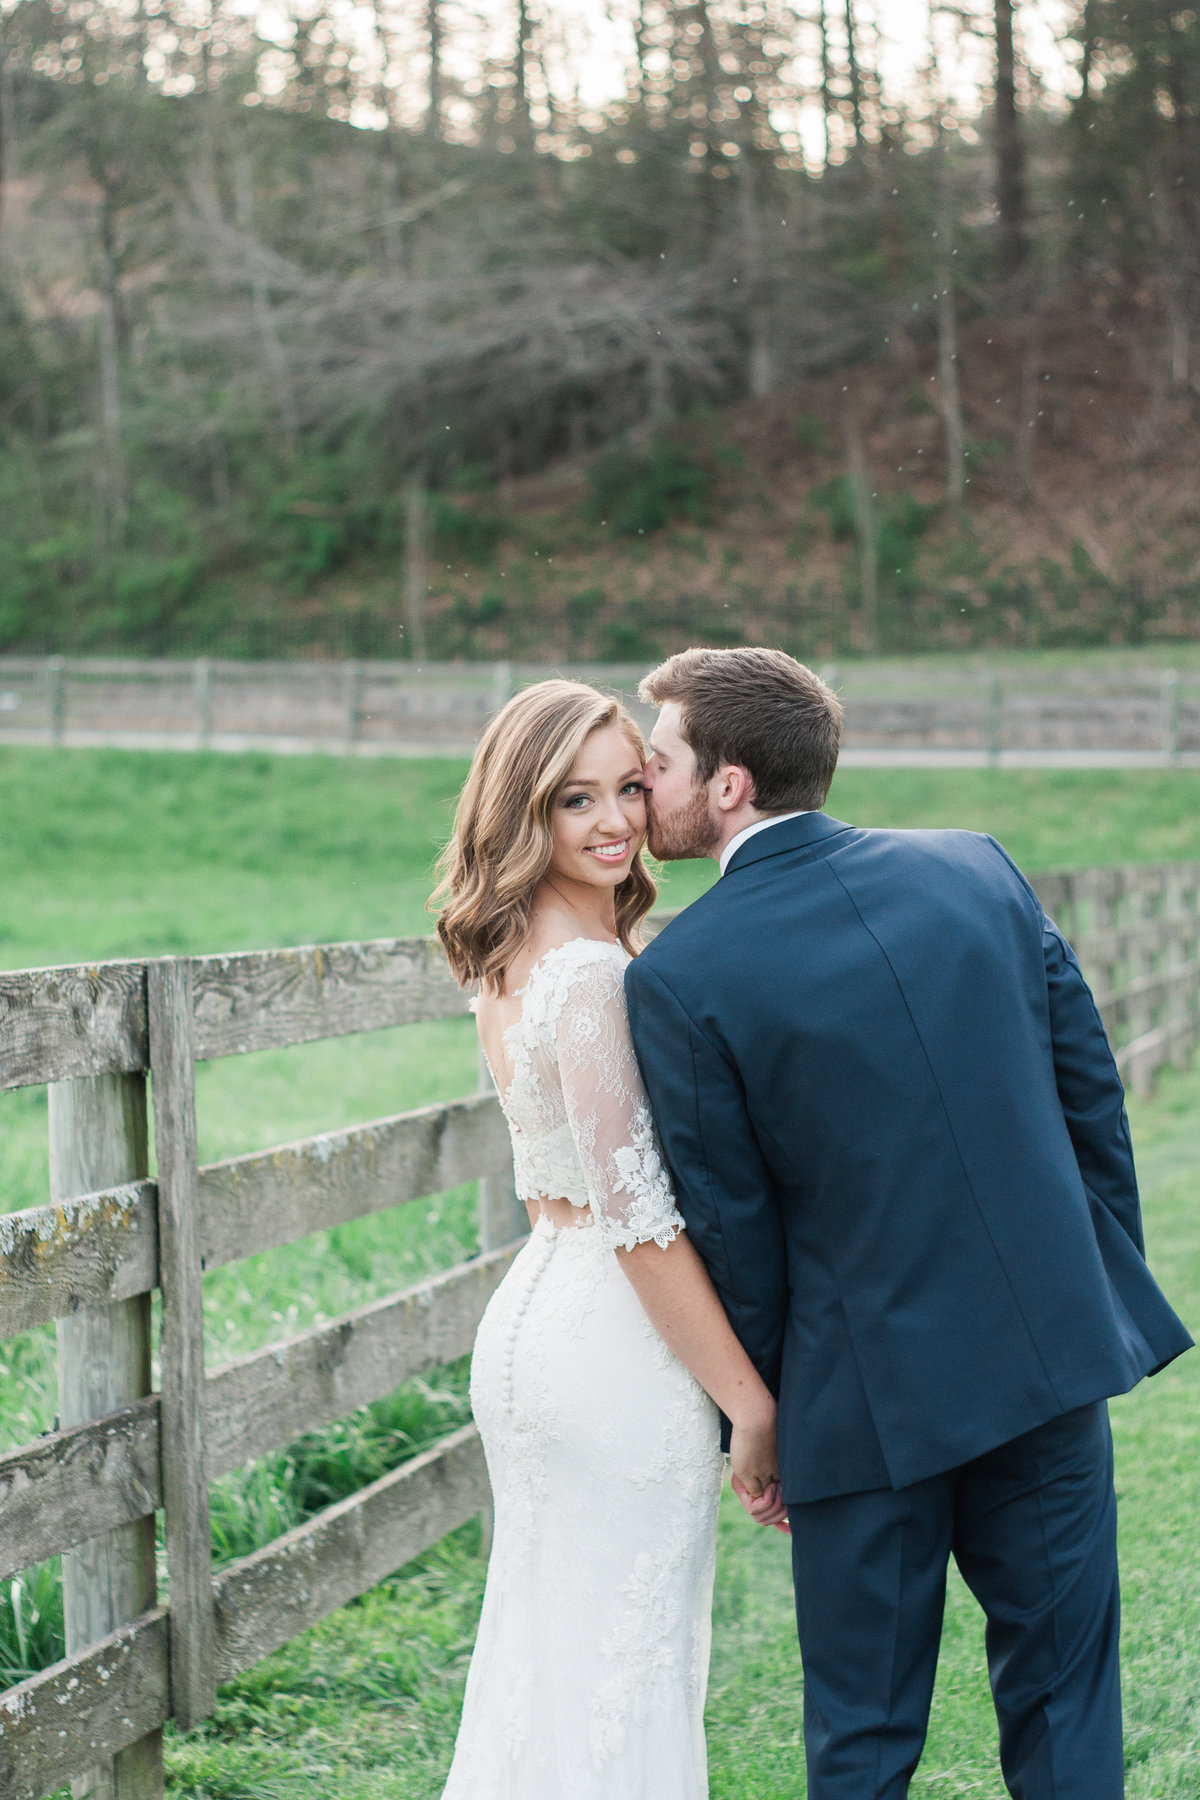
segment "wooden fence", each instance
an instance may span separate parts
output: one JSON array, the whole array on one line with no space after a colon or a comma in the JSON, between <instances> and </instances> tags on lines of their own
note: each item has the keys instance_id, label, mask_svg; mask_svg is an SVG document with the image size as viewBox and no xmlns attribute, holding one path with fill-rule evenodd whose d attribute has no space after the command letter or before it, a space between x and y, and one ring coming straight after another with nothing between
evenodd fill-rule
<instances>
[{"instance_id":1,"label":"wooden fence","mask_svg":"<svg viewBox=\"0 0 1200 1800\"><path fill-rule=\"evenodd\" d=\"M194 749L320 751L363 755L470 754L486 720L520 686L560 671L621 693L647 727L653 714L637 705L636 687L646 665L337 663L58 659L0 659L0 742ZM823 667L847 706L844 755L846 762L1036 763L1200 765L1200 670L1067 668L912 660Z\"/></svg>"},{"instance_id":2,"label":"wooden fence","mask_svg":"<svg viewBox=\"0 0 1200 1800\"><path fill-rule=\"evenodd\" d=\"M0 974L0 1088L50 1084L50 1203L0 1218L0 1339L56 1321L61 1415L57 1430L0 1457L0 1579L62 1551L68 1652L62 1661L0 1695L0 1794L7 1800L39 1800L65 1783L109 1800L151 1800L162 1793L161 1726L171 1717L187 1730L210 1712L217 1687L381 1579L488 1504L486 1473L475 1429L467 1426L341 1503L213 1574L207 1482L393 1391L407 1379L467 1353L483 1309L519 1246L527 1222L514 1197L507 1129L491 1091L204 1167L196 1159L194 1071L198 1061L464 1013L466 1006L431 939L406 940ZM219 1368L202 1367L201 1271L480 1178L480 1254L441 1275ZM1200 863L1043 874L1035 885L1080 949L1126 1074L1144 1090L1161 1064L1187 1055L1200 1036ZM155 1508L165 1509L169 1608L155 1594ZM160 1390L151 1391L150 1294L161 1290ZM157 1180L147 1178L147 1073L152 1074Z\"/></svg>"}]
</instances>

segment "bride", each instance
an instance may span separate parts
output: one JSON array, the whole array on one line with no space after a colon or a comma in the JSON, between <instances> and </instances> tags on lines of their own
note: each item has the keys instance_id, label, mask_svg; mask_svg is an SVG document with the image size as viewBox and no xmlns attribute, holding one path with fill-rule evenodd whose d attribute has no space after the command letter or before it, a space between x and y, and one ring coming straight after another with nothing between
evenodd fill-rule
<instances>
[{"instance_id":1,"label":"bride","mask_svg":"<svg viewBox=\"0 0 1200 1800\"><path fill-rule=\"evenodd\" d=\"M584 685L553 679L524 690L490 724L473 761L445 858L438 930L458 982L478 984L477 1026L511 1131L517 1184L534 1229L489 1305L476 1338L470 1392L493 1486L496 1530L457 1746L442 1800L703 1800L708 1793L703 1713L708 1666L717 1505L722 1473L717 1408L730 1420L734 1482L760 1523L782 1521L775 1446L775 1403L734 1335L676 1208L628 1034L622 976L656 889L640 857L646 831L641 734L620 705Z\"/></svg>"}]
</instances>

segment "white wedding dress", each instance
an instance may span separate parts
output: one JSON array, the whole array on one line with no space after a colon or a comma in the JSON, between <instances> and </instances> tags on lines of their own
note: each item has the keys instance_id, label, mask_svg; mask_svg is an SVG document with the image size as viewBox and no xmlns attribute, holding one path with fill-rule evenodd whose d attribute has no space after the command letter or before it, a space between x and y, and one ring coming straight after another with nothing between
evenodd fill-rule
<instances>
[{"instance_id":1,"label":"white wedding dress","mask_svg":"<svg viewBox=\"0 0 1200 1800\"><path fill-rule=\"evenodd\" d=\"M445 1800L705 1800L708 1792L703 1712L708 1669L717 1505L723 1470L716 1408L652 1327L614 1251L652 1240L665 1247L682 1227L633 1053L622 992L626 953L618 946L577 938L541 958L522 991L523 1013L504 1035L513 1073L503 1104L512 1136L518 1194L524 1199L565 1198L581 1209L587 1225L559 1228L541 1218L489 1305L476 1338L470 1391L494 1490L495 1530L482 1613Z\"/></svg>"}]
</instances>

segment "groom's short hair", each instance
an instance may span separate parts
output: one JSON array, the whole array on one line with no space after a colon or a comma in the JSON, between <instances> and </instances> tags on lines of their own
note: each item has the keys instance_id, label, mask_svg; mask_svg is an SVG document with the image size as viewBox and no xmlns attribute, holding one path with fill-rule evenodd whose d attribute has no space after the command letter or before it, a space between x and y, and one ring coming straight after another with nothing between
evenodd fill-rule
<instances>
[{"instance_id":1,"label":"groom's short hair","mask_svg":"<svg viewBox=\"0 0 1200 1800\"><path fill-rule=\"evenodd\" d=\"M809 668L779 650L750 647L731 649L690 648L671 657L640 682L639 698L654 705L676 702L681 710L682 734L696 756L698 781L705 782L724 764L744 765L754 782L754 805L764 813L816 809L823 805L837 764L843 708L831 688Z\"/></svg>"}]
</instances>

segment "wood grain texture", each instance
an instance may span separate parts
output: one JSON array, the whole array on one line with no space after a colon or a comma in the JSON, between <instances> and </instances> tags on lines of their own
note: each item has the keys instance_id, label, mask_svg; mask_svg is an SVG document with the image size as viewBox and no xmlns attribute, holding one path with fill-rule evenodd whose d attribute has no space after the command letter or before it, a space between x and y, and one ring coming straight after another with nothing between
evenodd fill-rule
<instances>
[{"instance_id":1,"label":"wood grain texture","mask_svg":"<svg viewBox=\"0 0 1200 1800\"><path fill-rule=\"evenodd\" d=\"M484 1309L521 1245L513 1244L413 1287L212 1371L206 1383L206 1443L210 1480L386 1395L416 1375L468 1354Z\"/></svg>"},{"instance_id":2,"label":"wood grain texture","mask_svg":"<svg viewBox=\"0 0 1200 1800\"><path fill-rule=\"evenodd\" d=\"M147 1067L146 966L144 962L116 962L0 973L0 1090L109 1073L130 1073Z\"/></svg>"},{"instance_id":3,"label":"wood grain texture","mask_svg":"<svg viewBox=\"0 0 1200 1800\"><path fill-rule=\"evenodd\" d=\"M489 1492L482 1447L474 1426L466 1426L417 1458L277 1540L265 1549L229 1566L216 1578L219 1678L224 1681L248 1668L341 1605L369 1589L481 1509Z\"/></svg>"},{"instance_id":4,"label":"wood grain texture","mask_svg":"<svg viewBox=\"0 0 1200 1800\"><path fill-rule=\"evenodd\" d=\"M209 1507L203 1431L204 1397L201 1234L197 1174L191 965L187 959L166 959L149 965L148 999L159 1198L160 1281L162 1294L160 1423L165 1534L170 1581L171 1705L182 1729L190 1730L210 1713L215 1702L214 1648Z\"/></svg>"},{"instance_id":5,"label":"wood grain texture","mask_svg":"<svg viewBox=\"0 0 1200 1800\"><path fill-rule=\"evenodd\" d=\"M41 1800L87 1768L155 1734L168 1715L168 1635L165 1609L157 1608L85 1651L66 1659L0 1695L0 1794L7 1800Z\"/></svg>"},{"instance_id":6,"label":"wood grain texture","mask_svg":"<svg viewBox=\"0 0 1200 1800\"><path fill-rule=\"evenodd\" d=\"M48 1433L32 1444L0 1456L0 1579L97 1535L149 1515L160 1503L158 1397L148 1396L97 1420Z\"/></svg>"},{"instance_id":7,"label":"wood grain texture","mask_svg":"<svg viewBox=\"0 0 1200 1800\"><path fill-rule=\"evenodd\" d=\"M438 943L428 936L200 958L195 961L196 1052L202 1060L461 1014L468 1010L468 997L455 985Z\"/></svg>"},{"instance_id":8,"label":"wood grain texture","mask_svg":"<svg viewBox=\"0 0 1200 1800\"><path fill-rule=\"evenodd\" d=\"M148 1176L148 1155L145 1075L103 1074L49 1085L48 1101L50 1193L54 1203ZM62 1570L66 1653L77 1654L152 1608L156 1598L155 1532L153 1516L138 1516L124 1523L113 1517L121 1496L99 1492L97 1512L109 1515L65 1547ZM151 1389L151 1310L148 1292L111 1304L87 1306L56 1321L59 1418L64 1430L87 1426L118 1408L143 1402ZM81 1788L100 1799L109 1794L128 1800L157 1800L163 1789L161 1744L156 1733L147 1741L87 1769ZM108 1457L98 1460L94 1471L101 1480L117 1473Z\"/></svg>"},{"instance_id":9,"label":"wood grain texture","mask_svg":"<svg viewBox=\"0 0 1200 1800\"><path fill-rule=\"evenodd\" d=\"M78 1311L80 1307L106 1304L148 1291L158 1283L157 1190L154 1181L142 1180L0 1217L0 1339Z\"/></svg>"},{"instance_id":10,"label":"wood grain texture","mask_svg":"<svg viewBox=\"0 0 1200 1800\"><path fill-rule=\"evenodd\" d=\"M199 1173L205 1268L212 1268L300 1238L312 1233L440 1191L504 1168L512 1158L508 1134L496 1097L477 1095L444 1105L429 1106L350 1130L333 1133L203 1167Z\"/></svg>"},{"instance_id":11,"label":"wood grain texture","mask_svg":"<svg viewBox=\"0 0 1200 1800\"><path fill-rule=\"evenodd\" d=\"M199 1170L204 1266L215 1267L319 1230L493 1173L505 1174L511 1158L507 1129L495 1097L478 1095L216 1164ZM147 1180L0 1217L0 1339L92 1305L105 1304L151 1290L158 1281L157 1186Z\"/></svg>"}]
</instances>

